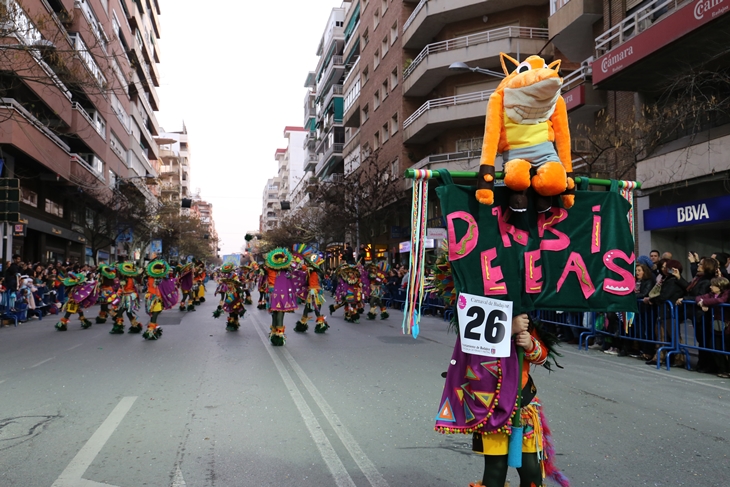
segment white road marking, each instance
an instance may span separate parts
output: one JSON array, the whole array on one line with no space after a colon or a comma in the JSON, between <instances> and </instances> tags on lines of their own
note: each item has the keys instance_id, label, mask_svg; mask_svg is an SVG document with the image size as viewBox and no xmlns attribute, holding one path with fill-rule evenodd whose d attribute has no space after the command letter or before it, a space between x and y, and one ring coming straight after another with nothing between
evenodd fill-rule
<instances>
[{"instance_id":1,"label":"white road marking","mask_svg":"<svg viewBox=\"0 0 730 487\"><path fill-rule=\"evenodd\" d=\"M28 368L34 368L39 366L56 358L57 357L52 357L33 365Z\"/></svg>"},{"instance_id":2,"label":"white road marking","mask_svg":"<svg viewBox=\"0 0 730 487\"><path fill-rule=\"evenodd\" d=\"M124 397L120 402L77 454L51 487L92 487L109 486L109 484L105 484L82 479L82 477L85 472L119 425L136 400L137 396Z\"/></svg>"},{"instance_id":3,"label":"white road marking","mask_svg":"<svg viewBox=\"0 0 730 487\"><path fill-rule=\"evenodd\" d=\"M286 349L282 349L285 358L324 414L325 417L349 452L360 469L373 487L388 487L390 486L361 448L352 435L302 369L290 353Z\"/></svg>"},{"instance_id":4,"label":"white road marking","mask_svg":"<svg viewBox=\"0 0 730 487\"><path fill-rule=\"evenodd\" d=\"M80 343L70 348L66 349L66 351L69 351L74 349L82 345L82 343Z\"/></svg>"},{"instance_id":5,"label":"white road marking","mask_svg":"<svg viewBox=\"0 0 730 487\"><path fill-rule=\"evenodd\" d=\"M313 413L307 404L281 359L277 356L267 337L258 325L254 327L276 367L305 423L321 455L332 475L338 487L356 487L353 481Z\"/></svg>"},{"instance_id":6,"label":"white road marking","mask_svg":"<svg viewBox=\"0 0 730 487\"><path fill-rule=\"evenodd\" d=\"M172 482L171 487L184 487L186 486L186 482L184 481L180 467L177 464L175 475Z\"/></svg>"}]
</instances>

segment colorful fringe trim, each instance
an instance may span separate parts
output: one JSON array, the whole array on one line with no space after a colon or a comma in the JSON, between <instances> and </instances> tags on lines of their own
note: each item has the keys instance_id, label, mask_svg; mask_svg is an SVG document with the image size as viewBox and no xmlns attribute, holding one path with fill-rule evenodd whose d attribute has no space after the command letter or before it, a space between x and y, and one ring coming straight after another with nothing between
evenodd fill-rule
<instances>
[{"instance_id":1,"label":"colorful fringe trim","mask_svg":"<svg viewBox=\"0 0 730 487\"><path fill-rule=\"evenodd\" d=\"M425 170L415 170L415 177L413 182L411 251L409 264L410 268L409 280L404 308L404 318L402 328L403 334L411 334L414 338L418 337L421 306L423 298L424 280L425 242L428 195L428 179L432 172Z\"/></svg>"}]
</instances>

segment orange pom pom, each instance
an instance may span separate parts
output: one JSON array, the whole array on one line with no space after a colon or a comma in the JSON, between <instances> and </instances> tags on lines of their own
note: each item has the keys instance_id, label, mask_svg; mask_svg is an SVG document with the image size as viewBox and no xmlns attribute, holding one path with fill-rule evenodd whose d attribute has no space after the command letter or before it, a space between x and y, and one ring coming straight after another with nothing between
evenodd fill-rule
<instances>
[{"instance_id":1,"label":"orange pom pom","mask_svg":"<svg viewBox=\"0 0 730 487\"><path fill-rule=\"evenodd\" d=\"M565 209L569 209L573 207L574 203L575 195L571 194L572 195L562 195L561 198L563 205Z\"/></svg>"},{"instance_id":2,"label":"orange pom pom","mask_svg":"<svg viewBox=\"0 0 730 487\"><path fill-rule=\"evenodd\" d=\"M530 171L532 167L530 163L523 159L515 159L507 162L504 166L504 171L505 175L504 180L506 186L515 191L523 191L530 186Z\"/></svg>"},{"instance_id":3,"label":"orange pom pom","mask_svg":"<svg viewBox=\"0 0 730 487\"><path fill-rule=\"evenodd\" d=\"M490 205L494 204L494 194L492 190L486 189L480 189L476 191L476 198L481 204Z\"/></svg>"},{"instance_id":4,"label":"orange pom pom","mask_svg":"<svg viewBox=\"0 0 730 487\"><path fill-rule=\"evenodd\" d=\"M546 163L537 169L537 173L532 179L532 185L536 192L544 196L555 196L565 192L567 185L567 177L565 169L560 162L551 162Z\"/></svg>"}]
</instances>

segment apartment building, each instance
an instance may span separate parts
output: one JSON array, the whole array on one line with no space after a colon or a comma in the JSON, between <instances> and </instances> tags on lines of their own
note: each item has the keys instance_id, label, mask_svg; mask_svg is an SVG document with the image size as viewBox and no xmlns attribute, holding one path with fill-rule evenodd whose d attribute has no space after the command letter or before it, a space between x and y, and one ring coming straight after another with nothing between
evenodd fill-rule
<instances>
[{"instance_id":1,"label":"apartment building","mask_svg":"<svg viewBox=\"0 0 730 487\"><path fill-rule=\"evenodd\" d=\"M279 198L279 190L281 183L278 177L268 179L266 186L264 188L262 198L262 211L260 216L259 231L261 233L274 228L278 225L281 214L281 206Z\"/></svg>"},{"instance_id":2,"label":"apartment building","mask_svg":"<svg viewBox=\"0 0 730 487\"><path fill-rule=\"evenodd\" d=\"M199 194L194 195L191 209L199 219L202 224L206 227L207 231L203 236L204 239L208 240L212 255L217 256L219 255L218 244L219 240L213 215L213 204L201 199Z\"/></svg>"},{"instance_id":3,"label":"apartment building","mask_svg":"<svg viewBox=\"0 0 730 487\"><path fill-rule=\"evenodd\" d=\"M101 212L115 190L138 191L151 200L156 190L145 183L158 175L159 153L154 137L160 133L155 113L161 105L156 90L159 85L160 6L156 0L1 0L0 8L0 145L4 166L3 177L19 178L21 182L20 223L8 237L9 251L32 261L70 260L74 261L113 260L116 249L113 245L91 256L84 230L89 211Z\"/></svg>"},{"instance_id":4,"label":"apartment building","mask_svg":"<svg viewBox=\"0 0 730 487\"><path fill-rule=\"evenodd\" d=\"M182 199L192 199L192 194L190 185L191 157L187 127L183 124L183 130L176 132L170 132L160 131L159 136L155 140L159 147L160 164L159 169L159 199L164 202L176 204L181 208L181 212L187 210L182 205Z\"/></svg>"},{"instance_id":5,"label":"apartment building","mask_svg":"<svg viewBox=\"0 0 730 487\"><path fill-rule=\"evenodd\" d=\"M574 79L575 86L564 95L569 106L571 119L584 119L596 123L595 111L602 108L619 122L641 121L644 107L654 105L663 100L684 99L686 103L694 103L676 82L679 74L714 73L726 78L730 69L730 55L727 49L727 33L730 26L730 10L724 1L674 0L626 1L552 0L549 21L550 35L556 47L582 65ZM635 178L643 183L635 198L638 252L647 255L654 248L672 252L680 261L691 250L703 255L730 249L730 162L726 155L730 147L730 117L721 113L699 113L677 130L662 133L649 150L639 156L625 179ZM728 96L728 86L706 83L701 95L721 99ZM579 130L573 146L582 144ZM613 161L607 160L608 172Z\"/></svg>"},{"instance_id":6,"label":"apartment building","mask_svg":"<svg viewBox=\"0 0 730 487\"><path fill-rule=\"evenodd\" d=\"M303 127L285 126L283 135L288 141L286 149L277 149L275 155L278 165L278 177L281 183L279 190L279 199L282 204L282 209L290 209L295 206L294 201L296 200L301 201L304 194L303 189L305 157L308 155L304 145L308 131Z\"/></svg>"}]
</instances>

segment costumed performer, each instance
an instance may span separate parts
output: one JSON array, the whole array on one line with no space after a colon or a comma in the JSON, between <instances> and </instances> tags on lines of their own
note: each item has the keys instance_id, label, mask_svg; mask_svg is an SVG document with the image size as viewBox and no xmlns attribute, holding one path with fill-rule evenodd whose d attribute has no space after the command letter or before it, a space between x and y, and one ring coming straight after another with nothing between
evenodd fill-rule
<instances>
[{"instance_id":1,"label":"costumed performer","mask_svg":"<svg viewBox=\"0 0 730 487\"><path fill-rule=\"evenodd\" d=\"M194 282L194 263L187 263L183 265L178 265L177 270L177 281L181 291L181 299L179 307L179 311L195 311L193 286Z\"/></svg>"},{"instance_id":2,"label":"costumed performer","mask_svg":"<svg viewBox=\"0 0 730 487\"><path fill-rule=\"evenodd\" d=\"M257 306L257 309L266 309L268 300L268 289L267 274L264 268L260 267L256 270L255 280L259 293L259 298Z\"/></svg>"},{"instance_id":3,"label":"costumed performer","mask_svg":"<svg viewBox=\"0 0 730 487\"><path fill-rule=\"evenodd\" d=\"M206 271L205 264L202 260L198 260L195 265L193 280L194 281L193 288L193 304L198 307L201 303L205 302L205 285Z\"/></svg>"},{"instance_id":4,"label":"costumed performer","mask_svg":"<svg viewBox=\"0 0 730 487\"><path fill-rule=\"evenodd\" d=\"M244 305L251 305L252 303L251 290L254 284L255 280L257 276L258 264L255 262L251 262L250 264L241 266L241 278L242 290L244 297Z\"/></svg>"},{"instance_id":5,"label":"costumed performer","mask_svg":"<svg viewBox=\"0 0 730 487\"><path fill-rule=\"evenodd\" d=\"M245 312L242 287L243 283L239 281L236 271L235 266L232 262L227 262L220 268L220 275L218 279L218 285L213 296L220 295L221 297L220 302L217 308L213 313L213 317L217 318L224 312L228 314L226 329L228 331L238 331L240 326L239 317L243 317Z\"/></svg>"},{"instance_id":6,"label":"costumed performer","mask_svg":"<svg viewBox=\"0 0 730 487\"><path fill-rule=\"evenodd\" d=\"M143 338L149 340L156 340L160 338L162 334L162 328L157 324L157 320L161 312L166 309L170 309L177 304L178 294L174 280L170 278L171 269L169 265L166 261L158 259L151 262L147 265L145 270L147 277L147 291L145 295L145 308L150 320L143 334Z\"/></svg>"},{"instance_id":7,"label":"costumed performer","mask_svg":"<svg viewBox=\"0 0 730 487\"><path fill-rule=\"evenodd\" d=\"M60 279L65 287L68 298L62 309L65 314L55 326L58 331L67 331L67 325L71 316L77 313L83 329L86 329L92 326L92 322L84 316L83 309L87 308L96 303L97 297L95 292L96 286L96 282L87 282L86 277L82 274L76 274L72 272L68 272L66 276Z\"/></svg>"},{"instance_id":8,"label":"costumed performer","mask_svg":"<svg viewBox=\"0 0 730 487\"><path fill-rule=\"evenodd\" d=\"M100 310L98 315L95 320L97 324L101 324L106 323L107 317L114 314L116 305L119 303L119 283L117 277L117 272L116 267L104 264L101 264L98 268L99 273L97 283L97 289L98 301L100 305Z\"/></svg>"},{"instance_id":9,"label":"costumed performer","mask_svg":"<svg viewBox=\"0 0 730 487\"><path fill-rule=\"evenodd\" d=\"M295 332L306 332L308 329L309 313L314 312L316 318L315 333L325 333L329 326L326 321L326 317L320 313L321 307L325 302L324 294L321 284L321 266L325 260L315 251L310 247L305 247L304 249L300 249L306 265L307 277L305 304L303 315L294 328Z\"/></svg>"},{"instance_id":10,"label":"costumed performer","mask_svg":"<svg viewBox=\"0 0 730 487\"><path fill-rule=\"evenodd\" d=\"M117 271L120 278L120 301L115 313L115 322L110 334L124 334L124 314L130 321L130 327L127 333L138 333L142 332L142 326L137 320L136 313L139 307L139 300L138 281L144 269L138 269L134 262L129 261L117 264Z\"/></svg>"},{"instance_id":11,"label":"costumed performer","mask_svg":"<svg viewBox=\"0 0 730 487\"><path fill-rule=\"evenodd\" d=\"M347 264L343 264L337 269L338 281L337 288L335 294L336 304L329 306L331 316L338 309L345 306L345 321L353 323L359 323L359 318L362 312L364 312L363 273L360 265Z\"/></svg>"},{"instance_id":12,"label":"costumed performer","mask_svg":"<svg viewBox=\"0 0 730 487\"><path fill-rule=\"evenodd\" d=\"M282 346L286 343L284 320L284 314L293 312L298 308L297 301L298 288L296 289L294 283L297 278L296 273L304 271L297 268L292 254L287 248L275 248L266 254L263 266L266 271L268 290L268 302L267 307L272 317L272 323L269 338L273 346Z\"/></svg>"},{"instance_id":13,"label":"costumed performer","mask_svg":"<svg viewBox=\"0 0 730 487\"><path fill-rule=\"evenodd\" d=\"M370 309L367 315L367 320L374 320L379 312L381 320L388 319L389 315L383 300L384 292L384 285L387 279L386 276L390 266L384 260L376 264L370 264L368 267L370 286L370 297L369 299Z\"/></svg>"}]
</instances>

